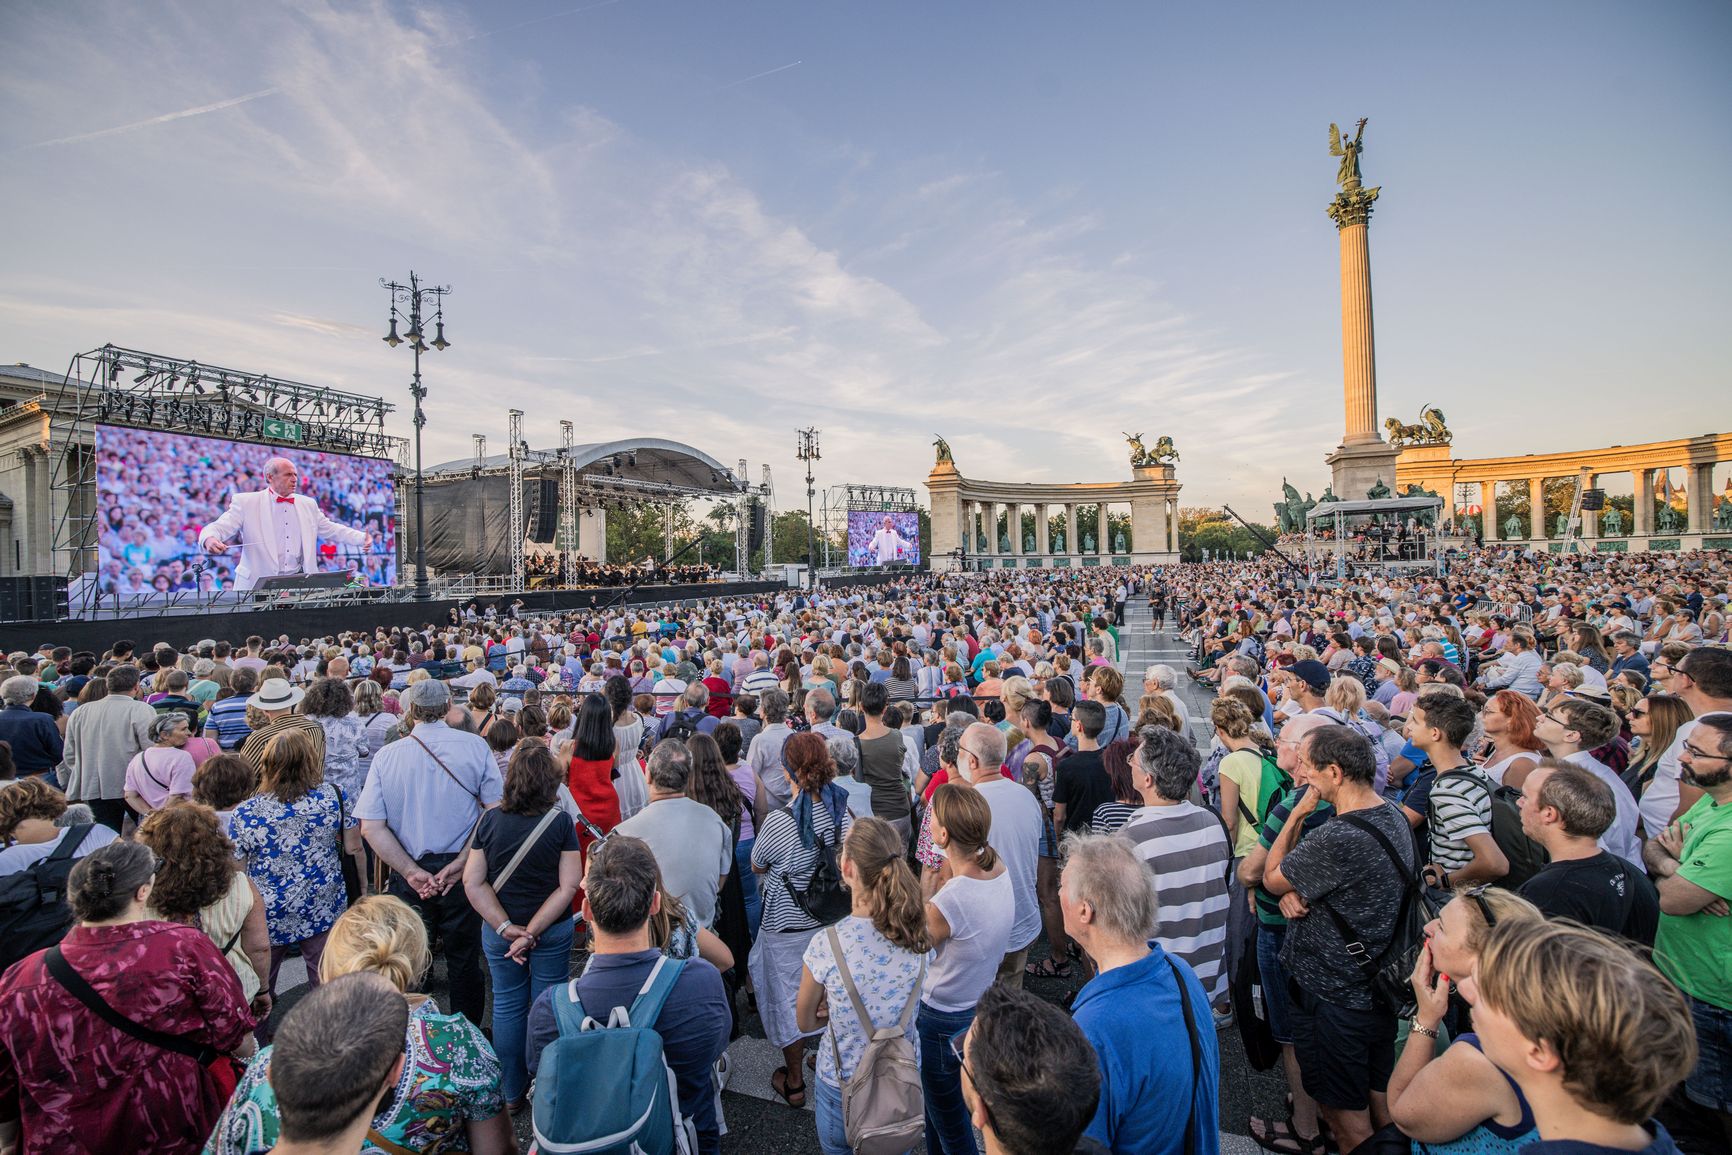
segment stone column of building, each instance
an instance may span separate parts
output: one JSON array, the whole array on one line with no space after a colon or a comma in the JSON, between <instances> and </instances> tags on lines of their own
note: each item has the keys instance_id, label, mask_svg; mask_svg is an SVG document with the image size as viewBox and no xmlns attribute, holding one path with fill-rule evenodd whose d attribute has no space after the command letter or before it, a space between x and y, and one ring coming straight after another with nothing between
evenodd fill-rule
<instances>
[{"instance_id":1,"label":"stone column of building","mask_svg":"<svg viewBox=\"0 0 1732 1155\"><path fill-rule=\"evenodd\" d=\"M1687 506L1687 532L1699 534L1711 532L1711 513L1714 501L1712 489L1712 464L1691 464L1684 469Z\"/></svg>"},{"instance_id":2,"label":"stone column of building","mask_svg":"<svg viewBox=\"0 0 1732 1155\"><path fill-rule=\"evenodd\" d=\"M1036 548L1037 554L1044 556L1051 554L1049 537L1048 504L1040 503L1035 506L1035 518Z\"/></svg>"},{"instance_id":3,"label":"stone column of building","mask_svg":"<svg viewBox=\"0 0 1732 1155\"><path fill-rule=\"evenodd\" d=\"M1588 540L1597 539L1600 535L1600 519L1604 512L1603 508L1599 511L1590 512L1584 510L1581 515L1582 537ZM1598 475L1588 473L1583 482L1584 490L1598 487Z\"/></svg>"},{"instance_id":4,"label":"stone column of building","mask_svg":"<svg viewBox=\"0 0 1732 1155\"><path fill-rule=\"evenodd\" d=\"M1654 531L1654 495L1655 471L1649 467L1632 471L1634 486L1634 534L1638 536L1650 536Z\"/></svg>"},{"instance_id":5,"label":"stone column of building","mask_svg":"<svg viewBox=\"0 0 1732 1155\"><path fill-rule=\"evenodd\" d=\"M1544 477L1534 477L1528 479L1530 506L1530 537L1534 540L1543 540L1547 538L1551 527L1546 524L1546 514L1544 498Z\"/></svg>"},{"instance_id":6,"label":"stone column of building","mask_svg":"<svg viewBox=\"0 0 1732 1155\"><path fill-rule=\"evenodd\" d=\"M1065 556L1073 556L1080 552L1078 544L1076 531L1075 504L1067 502L1063 506L1065 514Z\"/></svg>"}]
</instances>

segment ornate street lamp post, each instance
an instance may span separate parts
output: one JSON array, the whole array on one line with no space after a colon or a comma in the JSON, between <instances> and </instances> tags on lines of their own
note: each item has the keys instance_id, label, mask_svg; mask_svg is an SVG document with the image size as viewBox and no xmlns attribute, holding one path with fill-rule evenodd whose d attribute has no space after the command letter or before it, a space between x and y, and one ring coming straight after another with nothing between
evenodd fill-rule
<instances>
[{"instance_id":1,"label":"ornate street lamp post","mask_svg":"<svg viewBox=\"0 0 1732 1155\"><path fill-rule=\"evenodd\" d=\"M430 347L443 352L450 344L443 334L442 297L451 291L450 286L423 286L412 270L407 285L382 279L380 283L391 295L389 331L382 340L393 348L407 340L415 357L411 391L414 402L415 504L414 525L415 549L415 601L430 600L425 561L424 489L421 435L425 420L422 403L427 393L421 381L420 356ZM429 342L424 339L423 314L430 317L435 326L435 337ZM397 325L400 318L408 323L408 329L399 337Z\"/></svg>"}]
</instances>

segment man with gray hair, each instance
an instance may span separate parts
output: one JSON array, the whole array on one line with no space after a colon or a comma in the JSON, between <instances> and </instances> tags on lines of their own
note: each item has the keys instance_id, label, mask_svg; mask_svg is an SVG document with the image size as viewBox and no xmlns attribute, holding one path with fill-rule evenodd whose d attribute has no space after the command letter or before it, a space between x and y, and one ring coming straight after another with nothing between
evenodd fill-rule
<instances>
[{"instance_id":1,"label":"man with gray hair","mask_svg":"<svg viewBox=\"0 0 1732 1155\"><path fill-rule=\"evenodd\" d=\"M1039 936L1042 924L1037 878L1041 839L1045 824L1041 804L1030 790L1002 774L1007 752L1005 735L992 724L976 721L963 730L957 742L955 780L974 789L985 798L992 813L989 842L1006 864L1015 897L1015 916L1007 952L1000 964L997 981L1021 987L1029 948Z\"/></svg>"},{"instance_id":2,"label":"man with gray hair","mask_svg":"<svg viewBox=\"0 0 1732 1155\"><path fill-rule=\"evenodd\" d=\"M710 691L701 681L694 681L687 685L680 697L680 704L677 708L662 719L657 731L658 741L672 738L682 741L698 733L712 734L721 720L708 714Z\"/></svg>"},{"instance_id":3,"label":"man with gray hair","mask_svg":"<svg viewBox=\"0 0 1732 1155\"><path fill-rule=\"evenodd\" d=\"M61 733L52 718L29 708L40 686L33 676L17 675L0 682L0 699L5 705L0 711L0 738L11 745L13 760L19 775L45 774L54 770L65 754Z\"/></svg>"},{"instance_id":4,"label":"man with gray hair","mask_svg":"<svg viewBox=\"0 0 1732 1155\"><path fill-rule=\"evenodd\" d=\"M1232 855L1224 825L1214 813L1190 802L1201 762L1190 740L1164 727L1144 727L1131 764L1132 784L1144 802L1119 831L1152 872L1154 899L1168 914L1153 937L1167 950L1191 966L1213 1005L1224 1010L1227 1004L1226 937L1229 912L1228 875Z\"/></svg>"},{"instance_id":5,"label":"man with gray hair","mask_svg":"<svg viewBox=\"0 0 1732 1155\"><path fill-rule=\"evenodd\" d=\"M450 727L445 720L452 700L446 684L430 678L411 685L400 694L409 733L378 750L352 813L359 819L363 836L393 873L386 890L416 909L428 928L429 939L439 938L450 978L453 1009L480 1026L486 996L481 967L480 916L472 909L461 881L470 838L484 810L499 805L503 791L502 775L485 739Z\"/></svg>"},{"instance_id":6,"label":"man with gray hair","mask_svg":"<svg viewBox=\"0 0 1732 1155\"><path fill-rule=\"evenodd\" d=\"M1145 696L1157 694L1164 697L1172 704L1180 722L1179 730L1181 734L1189 734L1189 714L1188 707L1181 695L1176 692L1177 672L1172 666L1165 664L1155 664L1148 667L1143 678L1143 692Z\"/></svg>"},{"instance_id":7,"label":"man with gray hair","mask_svg":"<svg viewBox=\"0 0 1732 1155\"><path fill-rule=\"evenodd\" d=\"M746 760L772 802L772 809L789 805L792 794L783 763L782 750L793 731L786 723L789 701L787 693L773 685L757 697L763 726L751 741Z\"/></svg>"},{"instance_id":8,"label":"man with gray hair","mask_svg":"<svg viewBox=\"0 0 1732 1155\"><path fill-rule=\"evenodd\" d=\"M1100 1101L1085 1134L1113 1151L1177 1155L1212 1149L1219 1125L1217 1036L1207 1017L1209 998L1196 972L1169 952L1160 936L1152 937L1164 906L1148 867L1130 843L1116 835L1071 834L1063 841L1066 861L1058 892L1066 931L1097 963L1100 974L1077 992L1071 1016L1094 1048L1102 1079ZM1158 772L1165 782L1173 776L1165 767ZM1173 1088L1189 1088L1189 1095L1173 1094ZM1155 760L1164 767L1170 758L1164 754Z\"/></svg>"},{"instance_id":9,"label":"man with gray hair","mask_svg":"<svg viewBox=\"0 0 1732 1155\"><path fill-rule=\"evenodd\" d=\"M715 919L717 895L734 863L731 829L711 807L687 797L686 791L692 768L692 755L683 740L662 740L652 749L647 766L649 801L643 810L615 826L615 832L642 839L653 851L666 889L681 900L702 927L709 927Z\"/></svg>"}]
</instances>

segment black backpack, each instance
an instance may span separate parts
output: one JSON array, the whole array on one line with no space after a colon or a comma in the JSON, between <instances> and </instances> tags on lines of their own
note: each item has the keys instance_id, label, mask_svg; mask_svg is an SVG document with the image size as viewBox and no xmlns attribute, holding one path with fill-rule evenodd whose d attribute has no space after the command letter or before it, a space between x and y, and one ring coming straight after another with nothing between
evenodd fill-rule
<instances>
[{"instance_id":1,"label":"black backpack","mask_svg":"<svg viewBox=\"0 0 1732 1155\"><path fill-rule=\"evenodd\" d=\"M59 943L73 923L73 916L66 900L67 881L78 851L95 824L85 823L68 827L53 853L24 869L0 879L0 972L32 953Z\"/></svg>"},{"instance_id":2,"label":"black backpack","mask_svg":"<svg viewBox=\"0 0 1732 1155\"><path fill-rule=\"evenodd\" d=\"M703 710L681 710L675 713L664 734L661 741L676 740L682 743L699 732L698 725L706 714Z\"/></svg>"},{"instance_id":3,"label":"black backpack","mask_svg":"<svg viewBox=\"0 0 1732 1155\"><path fill-rule=\"evenodd\" d=\"M784 886L797 907L810 918L822 925L830 925L849 915L852 910L852 899L841 878L838 854L842 822L836 811L831 811L833 827L829 842L817 839L818 859L811 876L804 888L796 888L789 874L783 874ZM821 795L813 804L828 807L826 799Z\"/></svg>"},{"instance_id":4,"label":"black backpack","mask_svg":"<svg viewBox=\"0 0 1732 1155\"><path fill-rule=\"evenodd\" d=\"M1549 864L1549 852L1526 834L1522 827L1520 806L1521 792L1513 787L1495 785L1476 769L1462 767L1440 774L1438 778L1454 775L1466 775L1487 792L1490 800L1491 832L1494 841L1509 863L1508 873L1497 884L1514 891Z\"/></svg>"}]
</instances>

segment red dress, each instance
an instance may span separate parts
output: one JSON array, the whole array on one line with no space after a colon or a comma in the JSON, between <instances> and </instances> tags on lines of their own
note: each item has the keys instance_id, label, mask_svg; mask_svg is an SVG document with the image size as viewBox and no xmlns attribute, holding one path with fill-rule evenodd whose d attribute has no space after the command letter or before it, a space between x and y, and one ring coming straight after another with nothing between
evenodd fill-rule
<instances>
[{"instance_id":1,"label":"red dress","mask_svg":"<svg viewBox=\"0 0 1732 1155\"><path fill-rule=\"evenodd\" d=\"M21 1155L109 1155L115 1151L200 1152L225 1104L212 1078L193 1058L163 1050L110 1027L50 977L40 951L22 960L0 979L0 1111L21 1116ZM118 1012L146 1026L227 1052L237 1047L255 1022L235 972L204 933L190 927L159 920L111 926L73 928L60 945L65 958Z\"/></svg>"},{"instance_id":2,"label":"red dress","mask_svg":"<svg viewBox=\"0 0 1732 1155\"><path fill-rule=\"evenodd\" d=\"M613 759L589 760L573 757L568 768L568 789L586 820L603 834L609 833L621 820L618 795L613 785ZM587 865L587 851L595 840L584 822L578 822L576 832ZM571 905L574 913L581 913L584 894L581 885Z\"/></svg>"}]
</instances>

